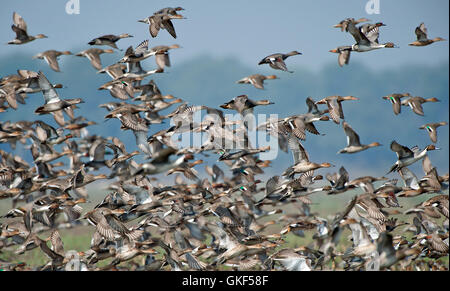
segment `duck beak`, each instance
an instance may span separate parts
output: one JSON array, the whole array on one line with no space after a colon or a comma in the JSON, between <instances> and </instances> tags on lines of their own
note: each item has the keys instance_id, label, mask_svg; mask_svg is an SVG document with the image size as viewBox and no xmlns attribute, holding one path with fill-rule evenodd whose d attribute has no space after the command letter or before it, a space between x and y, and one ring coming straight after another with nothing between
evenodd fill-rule
<instances>
[{"instance_id":1,"label":"duck beak","mask_svg":"<svg viewBox=\"0 0 450 291\"><path fill-rule=\"evenodd\" d=\"M337 53L337 50L335 49L331 49L333 50L329 50L329 52L336 53Z\"/></svg>"}]
</instances>

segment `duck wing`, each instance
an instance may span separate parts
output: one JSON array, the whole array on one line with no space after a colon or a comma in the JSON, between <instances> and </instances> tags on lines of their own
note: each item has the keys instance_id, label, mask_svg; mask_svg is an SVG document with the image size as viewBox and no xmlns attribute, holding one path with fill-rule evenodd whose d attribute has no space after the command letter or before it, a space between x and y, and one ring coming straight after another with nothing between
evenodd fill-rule
<instances>
[{"instance_id":1,"label":"duck wing","mask_svg":"<svg viewBox=\"0 0 450 291\"><path fill-rule=\"evenodd\" d=\"M395 115L396 115L400 114L401 110L401 101L399 97L397 96L390 96L390 102L391 100L393 110Z\"/></svg>"},{"instance_id":2,"label":"duck wing","mask_svg":"<svg viewBox=\"0 0 450 291\"><path fill-rule=\"evenodd\" d=\"M268 59L270 60L270 64L269 64L272 68L281 70L286 71L288 71L287 67L285 63L282 58L283 57L279 57L272 59Z\"/></svg>"},{"instance_id":3,"label":"duck wing","mask_svg":"<svg viewBox=\"0 0 450 291\"><path fill-rule=\"evenodd\" d=\"M424 24L425 23L421 23L417 28L416 26L415 33L417 37L417 41L419 41L419 42L428 40L427 33L427 29Z\"/></svg>"},{"instance_id":4,"label":"duck wing","mask_svg":"<svg viewBox=\"0 0 450 291\"><path fill-rule=\"evenodd\" d=\"M45 54L44 57L45 61L47 62L51 69L52 69L57 72L60 72L59 63L58 65L57 56L54 54Z\"/></svg>"},{"instance_id":5,"label":"duck wing","mask_svg":"<svg viewBox=\"0 0 450 291\"><path fill-rule=\"evenodd\" d=\"M170 67L170 62L169 55L166 53L162 54L157 54L155 55L155 59L156 63L159 68L163 69L165 66Z\"/></svg>"},{"instance_id":6,"label":"duck wing","mask_svg":"<svg viewBox=\"0 0 450 291\"><path fill-rule=\"evenodd\" d=\"M354 22L352 21L350 21L348 25L348 31L353 37L358 45L365 45L370 46L370 40L364 35L360 29L356 27Z\"/></svg>"},{"instance_id":7,"label":"duck wing","mask_svg":"<svg viewBox=\"0 0 450 291\"><path fill-rule=\"evenodd\" d=\"M53 251L58 254L64 256L65 252L63 243L59 233L57 230L54 230L51 234L50 239Z\"/></svg>"},{"instance_id":8,"label":"duck wing","mask_svg":"<svg viewBox=\"0 0 450 291\"><path fill-rule=\"evenodd\" d=\"M414 156L414 152L407 147L399 144L395 141L392 141L390 147L392 151L396 152L398 159L409 158L415 157Z\"/></svg>"},{"instance_id":9,"label":"duck wing","mask_svg":"<svg viewBox=\"0 0 450 291\"><path fill-rule=\"evenodd\" d=\"M413 111L415 113L422 116L424 115L424 113L422 105L420 102L420 101L414 99L412 100L408 100L408 104Z\"/></svg>"},{"instance_id":10,"label":"duck wing","mask_svg":"<svg viewBox=\"0 0 450 291\"><path fill-rule=\"evenodd\" d=\"M341 123L340 122L340 119L343 118L343 113L341 105L338 101L337 103L337 99L334 99L327 101L327 103L329 110L329 114L333 121L337 124Z\"/></svg>"},{"instance_id":11,"label":"duck wing","mask_svg":"<svg viewBox=\"0 0 450 291\"><path fill-rule=\"evenodd\" d=\"M27 25L23 18L17 13L15 11L13 14L13 18L14 26L15 26L20 29L26 34L27 32Z\"/></svg>"},{"instance_id":12,"label":"duck wing","mask_svg":"<svg viewBox=\"0 0 450 291\"><path fill-rule=\"evenodd\" d=\"M162 24L167 31L169 32L172 37L177 38L177 36L173 24L169 17L168 19L163 19Z\"/></svg>"},{"instance_id":13,"label":"duck wing","mask_svg":"<svg viewBox=\"0 0 450 291\"><path fill-rule=\"evenodd\" d=\"M45 101L46 104L51 103L58 102L61 100L60 99L56 91L53 87L52 85L45 76L42 71L39 71L38 76L39 87L41 88Z\"/></svg>"},{"instance_id":14,"label":"duck wing","mask_svg":"<svg viewBox=\"0 0 450 291\"><path fill-rule=\"evenodd\" d=\"M296 164L303 161L309 161L309 159L308 155L306 151L299 141L295 138L291 136L288 140L288 145L291 150L293 155L294 163Z\"/></svg>"},{"instance_id":15,"label":"duck wing","mask_svg":"<svg viewBox=\"0 0 450 291\"><path fill-rule=\"evenodd\" d=\"M416 190L420 189L420 186L417 178L415 174L406 167L404 167L400 169L400 175L404 181L406 187Z\"/></svg>"},{"instance_id":16,"label":"duck wing","mask_svg":"<svg viewBox=\"0 0 450 291\"><path fill-rule=\"evenodd\" d=\"M134 55L138 57L139 56L143 55L148 49L148 44L149 40L145 40L139 44L135 49L134 51Z\"/></svg>"},{"instance_id":17,"label":"duck wing","mask_svg":"<svg viewBox=\"0 0 450 291\"><path fill-rule=\"evenodd\" d=\"M23 40L27 40L29 38L27 32L24 30L20 28L15 25L12 25L12 29L16 34L16 39Z\"/></svg>"},{"instance_id":18,"label":"duck wing","mask_svg":"<svg viewBox=\"0 0 450 291\"><path fill-rule=\"evenodd\" d=\"M252 85L256 88L260 89L264 89L264 87L263 83L264 79L262 75L252 75L254 76L250 76L248 79Z\"/></svg>"},{"instance_id":19,"label":"duck wing","mask_svg":"<svg viewBox=\"0 0 450 291\"><path fill-rule=\"evenodd\" d=\"M347 145L350 146L361 146L360 141L359 135L355 132L347 122L343 121L342 125L347 136Z\"/></svg>"},{"instance_id":20,"label":"duck wing","mask_svg":"<svg viewBox=\"0 0 450 291\"><path fill-rule=\"evenodd\" d=\"M378 43L379 31L379 27L376 25L370 24L366 24L362 26L361 27L360 29L361 31L371 43Z\"/></svg>"},{"instance_id":21,"label":"duck wing","mask_svg":"<svg viewBox=\"0 0 450 291\"><path fill-rule=\"evenodd\" d=\"M89 52L85 54L87 55L86 56L90 61L93 67L98 70L101 70L102 68L100 57L99 53L95 52Z\"/></svg>"},{"instance_id":22,"label":"duck wing","mask_svg":"<svg viewBox=\"0 0 450 291\"><path fill-rule=\"evenodd\" d=\"M161 17L157 15L156 15L149 17L150 21L149 30L150 34L152 37L156 37L158 34L161 27Z\"/></svg>"},{"instance_id":23,"label":"duck wing","mask_svg":"<svg viewBox=\"0 0 450 291\"><path fill-rule=\"evenodd\" d=\"M315 104L315 102L311 97L307 97L305 102L308 108L308 113L317 114L320 112L318 108L317 104Z\"/></svg>"},{"instance_id":24,"label":"duck wing","mask_svg":"<svg viewBox=\"0 0 450 291\"><path fill-rule=\"evenodd\" d=\"M338 57L338 63L340 67L344 66L344 64L348 64L350 59L351 50L347 49L345 50L341 50Z\"/></svg>"}]
</instances>

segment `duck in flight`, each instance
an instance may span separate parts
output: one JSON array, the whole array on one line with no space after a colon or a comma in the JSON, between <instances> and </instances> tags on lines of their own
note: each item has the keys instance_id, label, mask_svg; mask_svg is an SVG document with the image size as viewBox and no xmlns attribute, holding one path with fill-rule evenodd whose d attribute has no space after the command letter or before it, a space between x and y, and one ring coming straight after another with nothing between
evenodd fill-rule
<instances>
[{"instance_id":1,"label":"duck in flight","mask_svg":"<svg viewBox=\"0 0 450 291\"><path fill-rule=\"evenodd\" d=\"M427 29L424 24L425 23L421 23L417 28L416 26L415 33L417 37L417 40L409 44L409 46L426 46L431 44L435 42L444 41L446 40L440 37L437 37L433 39L428 39L427 33Z\"/></svg>"},{"instance_id":2,"label":"duck in flight","mask_svg":"<svg viewBox=\"0 0 450 291\"><path fill-rule=\"evenodd\" d=\"M33 59L43 59L47 62L51 69L57 72L60 72L60 70L58 62L58 57L62 55L71 55L73 54L69 51L60 51L52 50L48 50L46 51L38 54L34 56L33 55Z\"/></svg>"},{"instance_id":3,"label":"duck in flight","mask_svg":"<svg viewBox=\"0 0 450 291\"><path fill-rule=\"evenodd\" d=\"M342 126L344 130L347 137L347 146L343 149L339 150L338 154L339 153L354 153L362 151L372 147L380 146L379 142L374 142L367 145L361 145L359 135L355 132L347 122L343 121Z\"/></svg>"},{"instance_id":4,"label":"duck in flight","mask_svg":"<svg viewBox=\"0 0 450 291\"><path fill-rule=\"evenodd\" d=\"M15 39L8 42L8 44L20 45L23 44L30 42L36 39L48 38L47 37L47 36L43 34L39 34L35 36L32 36L28 35L27 30L27 25L23 18L18 14L15 11L13 14L13 19L14 23L12 26L12 30L16 33L16 37Z\"/></svg>"},{"instance_id":5,"label":"duck in flight","mask_svg":"<svg viewBox=\"0 0 450 291\"><path fill-rule=\"evenodd\" d=\"M125 34L115 35L111 35L113 34L107 35L105 35L95 38L88 43L90 45L107 45L113 48L118 49L116 42L120 40L120 39L133 37L133 36L127 33L123 33Z\"/></svg>"},{"instance_id":6,"label":"duck in flight","mask_svg":"<svg viewBox=\"0 0 450 291\"><path fill-rule=\"evenodd\" d=\"M248 76L241 79L236 82L236 83L243 84L250 84L254 86L255 88L260 89L264 89L264 81L268 79L278 79L276 75L269 75L267 76L259 74L255 74Z\"/></svg>"},{"instance_id":7,"label":"duck in flight","mask_svg":"<svg viewBox=\"0 0 450 291\"><path fill-rule=\"evenodd\" d=\"M393 42L389 42L382 44L378 43L379 31L379 27L386 25L380 22L375 24L365 24L360 27L356 27L355 22L349 22L348 27L348 32L352 35L356 42L356 43L352 45L352 51L361 52L365 52L377 49L386 48L393 48L397 47Z\"/></svg>"},{"instance_id":8,"label":"duck in flight","mask_svg":"<svg viewBox=\"0 0 450 291\"><path fill-rule=\"evenodd\" d=\"M437 129L438 127L447 125L448 123L444 121L445 122L433 123L428 123L424 125L423 125L418 129L426 129L432 142L435 143L437 143Z\"/></svg>"},{"instance_id":9,"label":"duck in flight","mask_svg":"<svg viewBox=\"0 0 450 291\"><path fill-rule=\"evenodd\" d=\"M288 70L284 61L289 57L292 56L297 55L301 55L303 54L297 51L292 51L286 54L280 53L278 53L272 54L262 59L258 64L259 65L265 64L269 64L270 67L277 70L280 70L292 73L294 72Z\"/></svg>"},{"instance_id":10,"label":"duck in flight","mask_svg":"<svg viewBox=\"0 0 450 291\"><path fill-rule=\"evenodd\" d=\"M396 141L392 141L390 146L391 150L397 154L398 159L394 165L392 166L387 174L388 174L394 171L397 171L414 163L422 159L426 156L428 151L435 150L440 150L433 145L429 145L422 150L421 150L416 146L411 149L406 146L400 145Z\"/></svg>"}]
</instances>

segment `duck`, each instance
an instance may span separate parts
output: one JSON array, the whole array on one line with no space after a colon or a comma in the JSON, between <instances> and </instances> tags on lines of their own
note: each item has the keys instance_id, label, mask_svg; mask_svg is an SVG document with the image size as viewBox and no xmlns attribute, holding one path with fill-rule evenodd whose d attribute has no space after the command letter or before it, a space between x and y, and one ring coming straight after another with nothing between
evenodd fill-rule
<instances>
[{"instance_id":1,"label":"duck","mask_svg":"<svg viewBox=\"0 0 450 291\"><path fill-rule=\"evenodd\" d=\"M422 161L422 167L424 171L425 175L420 181L419 179L419 185L424 188L430 188L434 191L439 191L442 189L448 188L448 185L444 185L443 182L447 181L448 183L448 175L447 173L447 178L440 176L439 175L437 171L436 167L433 166L430 159L429 158L426 154Z\"/></svg>"},{"instance_id":2,"label":"duck","mask_svg":"<svg viewBox=\"0 0 450 291\"><path fill-rule=\"evenodd\" d=\"M241 150L231 153L225 151L221 151L219 152L221 155L218 160L220 161L231 160L236 160L248 155L252 155L258 153L264 152L270 150L270 146L254 149L247 149Z\"/></svg>"},{"instance_id":3,"label":"duck","mask_svg":"<svg viewBox=\"0 0 450 291\"><path fill-rule=\"evenodd\" d=\"M296 138L290 137L288 141L289 148L291 149L294 160L294 165L290 167L284 171L283 176L292 177L297 173L303 173L312 171L321 168L328 168L333 166L328 162L317 164L319 163L310 162L308 154L300 142Z\"/></svg>"},{"instance_id":4,"label":"duck","mask_svg":"<svg viewBox=\"0 0 450 291\"><path fill-rule=\"evenodd\" d=\"M115 98L117 98L121 100L126 100L134 97L134 93L133 86L122 80L114 80L109 82L108 82L99 87L98 90L107 90L109 91L111 96Z\"/></svg>"},{"instance_id":5,"label":"duck","mask_svg":"<svg viewBox=\"0 0 450 291\"><path fill-rule=\"evenodd\" d=\"M109 34L111 35L105 35L95 38L88 43L90 45L107 45L113 48L118 49L116 42L124 38L129 38L133 37L133 36L127 33L124 33L119 35L115 35Z\"/></svg>"},{"instance_id":6,"label":"duck","mask_svg":"<svg viewBox=\"0 0 450 291\"><path fill-rule=\"evenodd\" d=\"M330 50L329 52L336 53L338 54L338 63L340 67L343 67L344 65L348 65L350 60L350 55L352 50L352 46L340 46L335 49Z\"/></svg>"},{"instance_id":7,"label":"duck","mask_svg":"<svg viewBox=\"0 0 450 291\"><path fill-rule=\"evenodd\" d=\"M348 32L355 38L356 43L352 45L352 51L361 52L365 52L378 49L385 48L395 48L397 47L393 42L389 42L382 44L378 43L379 29L380 26L385 26L385 24L381 23L372 24L368 24L363 27L356 27L354 22L349 22L348 27Z\"/></svg>"},{"instance_id":8,"label":"duck","mask_svg":"<svg viewBox=\"0 0 450 291\"><path fill-rule=\"evenodd\" d=\"M355 153L374 147L381 146L381 144L377 142L374 142L367 145L362 145L360 142L359 136L346 121L342 121L342 126L344 130L347 137L347 146L344 148L338 151L338 154L345 153Z\"/></svg>"},{"instance_id":9,"label":"duck","mask_svg":"<svg viewBox=\"0 0 450 291\"><path fill-rule=\"evenodd\" d=\"M270 79L277 79L279 78L275 75L267 75L267 76L259 74L254 74L249 76L248 76L241 79L236 82L236 83L241 84L250 84L254 86L255 88L260 89L264 89L264 81Z\"/></svg>"},{"instance_id":10,"label":"duck","mask_svg":"<svg viewBox=\"0 0 450 291\"><path fill-rule=\"evenodd\" d=\"M185 154L172 161L169 160L169 156L175 153L177 151L172 148L165 148L158 153L150 162L141 164L138 169L134 172L133 176L140 175L152 175L165 172L169 170L177 167L184 163L193 158L192 154Z\"/></svg>"},{"instance_id":11,"label":"duck","mask_svg":"<svg viewBox=\"0 0 450 291\"><path fill-rule=\"evenodd\" d=\"M123 75L126 71L126 65L122 63L115 63L117 64L110 65L96 72L100 74L107 73L113 80L117 79Z\"/></svg>"},{"instance_id":12,"label":"duck","mask_svg":"<svg viewBox=\"0 0 450 291\"><path fill-rule=\"evenodd\" d=\"M404 106L408 106L411 108L413 112L419 115L424 116L424 112L423 109L422 104L428 102L440 102L440 100L434 97L429 98L425 98L417 96L416 97L412 97L402 100L401 105Z\"/></svg>"},{"instance_id":13,"label":"duck","mask_svg":"<svg viewBox=\"0 0 450 291\"><path fill-rule=\"evenodd\" d=\"M285 60L289 57L292 56L297 55L301 55L303 54L297 51L292 51L290 52L285 54L281 53L277 53L267 56L261 60L258 64L259 65L265 64L269 64L270 67L277 70L280 70L288 72L293 73L292 71L288 71L288 70L284 61Z\"/></svg>"},{"instance_id":14,"label":"duck","mask_svg":"<svg viewBox=\"0 0 450 291\"><path fill-rule=\"evenodd\" d=\"M428 123L419 127L419 129L426 129L432 142L435 143L437 143L437 129L438 127L447 125L448 123L444 121L445 122L432 123Z\"/></svg>"},{"instance_id":15,"label":"duck","mask_svg":"<svg viewBox=\"0 0 450 291\"><path fill-rule=\"evenodd\" d=\"M126 244L116 249L115 256L113 260L110 265L116 265L120 263L128 261L140 255L150 255L159 253L155 250L150 248L146 249L138 248L130 244Z\"/></svg>"},{"instance_id":16,"label":"duck","mask_svg":"<svg viewBox=\"0 0 450 291\"><path fill-rule=\"evenodd\" d=\"M354 185L350 185L348 184L349 180L349 175L347 171L344 166L341 166L338 172L333 174L327 173L325 177L329 182L331 186L331 190L326 193L329 195L343 193L355 187Z\"/></svg>"},{"instance_id":17,"label":"duck","mask_svg":"<svg viewBox=\"0 0 450 291\"><path fill-rule=\"evenodd\" d=\"M288 134L290 133L301 140L306 140L306 131L316 135L320 135L320 132L316 128L313 122L318 121L328 121L329 117L326 115L320 115L309 113L305 113L307 114L302 114L288 117L281 120L281 121L278 125L278 131L282 133Z\"/></svg>"},{"instance_id":18,"label":"duck","mask_svg":"<svg viewBox=\"0 0 450 291\"><path fill-rule=\"evenodd\" d=\"M152 51L156 51L155 57L155 61L158 67L158 68L163 69L166 67L170 67L171 65L169 55L169 50L174 49L181 48L181 46L177 44L167 46L165 45L156 46L151 48L150 50Z\"/></svg>"},{"instance_id":19,"label":"duck","mask_svg":"<svg viewBox=\"0 0 450 291\"><path fill-rule=\"evenodd\" d=\"M28 94L37 93L42 91L40 87L39 86L38 77L38 73L33 71L23 70L18 70L18 73L22 79L18 80L19 84L20 82L21 87L16 90L17 95L18 94L26 93ZM55 88L64 88L63 84L57 83L59 84L53 84L54 89Z\"/></svg>"},{"instance_id":20,"label":"duck","mask_svg":"<svg viewBox=\"0 0 450 291\"><path fill-rule=\"evenodd\" d=\"M91 64L95 69L100 70L102 69L101 61L100 59L100 55L104 53L113 53L114 51L110 49L104 49L93 48L85 50L84 50L76 54L75 55L75 56L84 57L88 58L90 60Z\"/></svg>"},{"instance_id":21,"label":"duck","mask_svg":"<svg viewBox=\"0 0 450 291\"><path fill-rule=\"evenodd\" d=\"M400 170L403 167L408 166L422 159L426 156L428 151L435 150L440 150L433 145L429 145L420 151L418 147L414 147L411 149L405 146L398 144L395 140L392 141L390 146L391 150L397 154L398 159L396 163L392 166L387 174L391 173L391 172Z\"/></svg>"},{"instance_id":22,"label":"duck","mask_svg":"<svg viewBox=\"0 0 450 291\"><path fill-rule=\"evenodd\" d=\"M270 105L274 104L274 103L268 100L260 100L256 101L251 99L249 99L247 95L239 95L232 100L228 102L221 105L220 106L221 108L226 109L231 109L236 110L239 114L244 115L249 112L252 112L254 107L262 105L264 106L266 105Z\"/></svg>"},{"instance_id":23,"label":"duck","mask_svg":"<svg viewBox=\"0 0 450 291\"><path fill-rule=\"evenodd\" d=\"M383 99L388 100L391 102L395 116L401 113L401 99L405 97L409 97L411 96L410 93L395 93L385 96L382 97Z\"/></svg>"},{"instance_id":24,"label":"duck","mask_svg":"<svg viewBox=\"0 0 450 291\"><path fill-rule=\"evenodd\" d=\"M148 101L154 99L154 100L158 99L162 99L163 96L160 90L154 80L150 80L147 84L137 86L134 88L138 91L140 91L140 95L135 98L135 100L144 101ZM165 99L166 98L169 99L173 99L173 95L166 95Z\"/></svg>"},{"instance_id":25,"label":"duck","mask_svg":"<svg viewBox=\"0 0 450 291\"><path fill-rule=\"evenodd\" d=\"M62 55L71 55L73 54L69 51L64 51L48 50L46 51L38 54L32 57L34 59L43 59L47 62L51 69L57 72L60 72L60 70L58 62L58 57Z\"/></svg>"},{"instance_id":26,"label":"duck","mask_svg":"<svg viewBox=\"0 0 450 291\"><path fill-rule=\"evenodd\" d=\"M327 104L329 112L329 114L331 118L336 124L340 124L341 119L344 119L344 115L341 102L345 101L354 100L359 100L359 98L352 96L329 96L327 97L322 99L314 103L317 104Z\"/></svg>"},{"instance_id":27,"label":"duck","mask_svg":"<svg viewBox=\"0 0 450 291\"><path fill-rule=\"evenodd\" d=\"M132 46L128 47L123 58L118 62L120 63L138 62L156 54L157 53L156 51L152 51L148 49L148 45L149 41L145 40L139 44L136 48L137 49L133 50Z\"/></svg>"},{"instance_id":28,"label":"duck","mask_svg":"<svg viewBox=\"0 0 450 291\"><path fill-rule=\"evenodd\" d=\"M176 32L172 22L171 19L184 19L185 17L179 14L172 15L170 14L155 14L153 15L143 19L137 21L150 25L149 26L149 30L150 34L153 38L157 36L160 30L160 29L164 29L168 31L170 35L174 38L177 38Z\"/></svg>"},{"instance_id":29,"label":"duck","mask_svg":"<svg viewBox=\"0 0 450 291\"><path fill-rule=\"evenodd\" d=\"M334 28L340 28L342 32L344 31L348 31L348 25L351 21L352 22L356 24L363 23L361 22L366 22L370 21L369 19L365 18L361 18L357 20L356 20L353 18L347 18L341 21L337 24L333 25Z\"/></svg>"},{"instance_id":30,"label":"duck","mask_svg":"<svg viewBox=\"0 0 450 291\"><path fill-rule=\"evenodd\" d=\"M28 35L27 30L27 25L23 18L17 13L15 11L13 14L13 20L14 24L12 26L12 30L16 33L16 37L15 39L8 42L8 44L19 45L23 44L28 43L34 40L39 39L47 38L47 36L43 34L37 34L36 36L32 36Z\"/></svg>"},{"instance_id":31,"label":"duck","mask_svg":"<svg viewBox=\"0 0 450 291\"><path fill-rule=\"evenodd\" d=\"M415 28L415 33L417 37L417 40L411 43L409 43L409 46L426 46L436 42L443 41L445 41L446 40L440 37L437 37L433 39L428 39L427 34L427 28L426 28L424 23L422 22L419 26Z\"/></svg>"},{"instance_id":32,"label":"duck","mask_svg":"<svg viewBox=\"0 0 450 291\"><path fill-rule=\"evenodd\" d=\"M310 271L314 268L311 266L312 260L307 256L300 254L294 249L283 249L278 251L270 256L271 259L276 262L280 262L284 268L288 271Z\"/></svg>"},{"instance_id":33,"label":"duck","mask_svg":"<svg viewBox=\"0 0 450 291\"><path fill-rule=\"evenodd\" d=\"M127 78L136 79L140 81L142 79L150 75L158 73L163 73L164 71L165 70L159 67L156 69L147 71L143 69L142 69L141 65L139 61L136 62L131 62L127 63L128 71L116 80Z\"/></svg>"},{"instance_id":34,"label":"duck","mask_svg":"<svg viewBox=\"0 0 450 291\"><path fill-rule=\"evenodd\" d=\"M118 219L116 215L124 214L124 210L120 208L111 210L111 209L103 207L99 207L86 213L83 218L88 220L90 224L94 225L96 228L96 230L100 235L108 240L115 240L119 238L124 238L130 241L136 241L143 234L143 230L137 229L130 229Z\"/></svg>"},{"instance_id":35,"label":"duck","mask_svg":"<svg viewBox=\"0 0 450 291\"><path fill-rule=\"evenodd\" d=\"M18 108L17 99L17 91L19 88L19 84L9 83L7 85L3 85L0 89L0 101L5 100L9 106L11 108L15 110Z\"/></svg>"},{"instance_id":36,"label":"duck","mask_svg":"<svg viewBox=\"0 0 450 291\"><path fill-rule=\"evenodd\" d=\"M83 103L85 102L81 98L69 99L60 99L56 91L48 80L45 76L41 70L38 74L39 78L39 85L42 90L45 102L43 106L38 107L35 111L35 113L40 114L47 114L53 112L58 111L76 104Z\"/></svg>"},{"instance_id":37,"label":"duck","mask_svg":"<svg viewBox=\"0 0 450 291\"><path fill-rule=\"evenodd\" d=\"M183 174L186 178L192 180L197 181L201 180L198 177L198 173L193 167L196 165L203 163L203 160L197 160L191 163L183 164L179 166L171 169L167 171L167 175L170 175L174 173L183 173Z\"/></svg>"}]
</instances>

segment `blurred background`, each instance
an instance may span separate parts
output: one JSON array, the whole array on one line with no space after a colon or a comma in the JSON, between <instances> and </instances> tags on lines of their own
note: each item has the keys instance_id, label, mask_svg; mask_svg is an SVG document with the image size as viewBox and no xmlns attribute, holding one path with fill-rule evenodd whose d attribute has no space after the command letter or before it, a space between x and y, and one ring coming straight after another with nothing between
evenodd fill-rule
<instances>
[{"instance_id":1,"label":"blurred background","mask_svg":"<svg viewBox=\"0 0 450 291\"><path fill-rule=\"evenodd\" d=\"M315 127L326 136L308 135L304 145L313 161L322 162L327 161L339 167L344 164L353 178L363 175L383 176L396 159L396 155L388 148L392 139L410 147L417 145L422 148L431 143L426 131L417 129L424 123L448 121L449 72L448 41L436 43L426 47L411 47L407 45L416 39L414 28L425 21L430 39L438 36L448 39L449 2L441 0L421 1L402 0L396 1L380 0L380 14L366 14L366 0L330 1L199 1L158 1L80 0L80 14L67 14L65 0L27 1L3 1L0 13L0 77L16 73L16 69L42 70L52 83L62 83L66 88L58 90L62 98L83 98L86 103L79 105L76 115L82 115L98 124L88 128L90 133L119 137L124 141L129 152L136 149L133 132L121 132L119 120L104 121L105 109L97 107L103 103L115 101L108 92L96 90L111 78L103 74L97 74L87 59L73 56L62 56L59 61L62 72L58 73L51 70L43 60L32 60L32 56L47 49L69 50L73 53L92 47L87 44L91 39L106 34L129 33L135 37L121 40L117 43L121 51L101 56L103 67L119 61L128 46L136 46L145 39L151 40L149 46L179 44L183 48L170 51L172 66L163 73L151 76L164 94L171 94L195 105L202 104L217 108L237 95L246 94L253 99L269 99L276 104L256 109L254 113L275 113L282 117L306 112L305 98L309 96L316 100L331 95L353 95L361 100L343 103L346 121L359 133L362 143L380 142L383 146L353 155L336 155L337 151L346 145L346 137L341 127L331 122L318 122ZM354 44L352 36L331 26L348 17L367 17L373 22L382 22L387 25L380 29L380 42L393 42L401 48L351 54L350 65L340 68L337 63L337 55L328 51L342 45ZM173 21L178 36L175 40L163 29L155 39L149 35L148 26L136 21L150 15L158 9L180 6L186 10L181 12L187 19ZM442 102L424 104L425 117L417 115L404 106L401 115L394 116L390 103L380 97L393 93L409 92L412 96L437 97ZM43 103L42 94L31 94L27 100L27 104L0 114L0 121L34 120L41 117L32 112ZM18 46L6 45L15 35L11 28L13 11L18 12L27 23L29 35L44 33L49 38ZM441 174L448 173L449 130L447 126L438 129L438 145L442 150L430 153L430 158ZM303 55L289 58L286 62L292 74L256 65L263 57L276 52L286 53L293 50L301 51ZM237 80L254 73L275 74L281 79L266 81L265 90L258 90L249 85L235 84ZM266 171L268 175L279 175L292 161L291 153L281 153ZM1 143L0 148L20 155L30 161L31 156L28 150L20 146L13 150L7 145ZM153 57L142 62L143 68L149 70L156 67ZM152 125L149 135L169 125ZM417 175L422 175L421 164L410 167ZM56 126L51 116L44 116L42 120Z\"/></svg>"}]
</instances>

